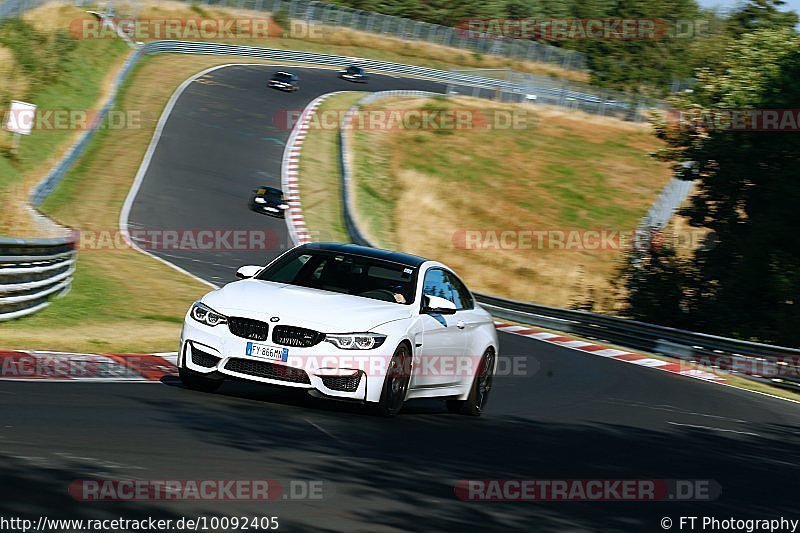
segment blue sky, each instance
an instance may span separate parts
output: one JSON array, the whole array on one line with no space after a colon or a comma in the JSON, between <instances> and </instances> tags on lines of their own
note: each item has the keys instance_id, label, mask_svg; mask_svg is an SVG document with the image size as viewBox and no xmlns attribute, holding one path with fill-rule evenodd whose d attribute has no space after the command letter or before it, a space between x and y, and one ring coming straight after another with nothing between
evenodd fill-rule
<instances>
[{"instance_id":1,"label":"blue sky","mask_svg":"<svg viewBox=\"0 0 800 533\"><path fill-rule=\"evenodd\" d=\"M719 7L722 12L724 12L729 10L742 2L733 0L698 0L698 3L703 7L711 8L715 7ZM800 0L785 0L786 2L784 10L794 11L800 14Z\"/></svg>"}]
</instances>

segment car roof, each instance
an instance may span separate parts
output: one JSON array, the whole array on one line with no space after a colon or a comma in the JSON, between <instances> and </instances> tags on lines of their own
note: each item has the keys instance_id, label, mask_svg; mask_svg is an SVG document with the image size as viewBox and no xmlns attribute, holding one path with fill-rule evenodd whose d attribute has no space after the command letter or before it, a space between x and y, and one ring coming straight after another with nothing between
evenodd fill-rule
<instances>
[{"instance_id":1,"label":"car roof","mask_svg":"<svg viewBox=\"0 0 800 533\"><path fill-rule=\"evenodd\" d=\"M338 253L343 253L384 260L412 267L418 267L429 260L415 255L358 245L327 242L315 242L302 245L303 248Z\"/></svg>"},{"instance_id":2,"label":"car roof","mask_svg":"<svg viewBox=\"0 0 800 533\"><path fill-rule=\"evenodd\" d=\"M278 75L293 76L291 77L297 76L294 74L289 72L283 71L278 71L274 73L276 76Z\"/></svg>"}]
</instances>

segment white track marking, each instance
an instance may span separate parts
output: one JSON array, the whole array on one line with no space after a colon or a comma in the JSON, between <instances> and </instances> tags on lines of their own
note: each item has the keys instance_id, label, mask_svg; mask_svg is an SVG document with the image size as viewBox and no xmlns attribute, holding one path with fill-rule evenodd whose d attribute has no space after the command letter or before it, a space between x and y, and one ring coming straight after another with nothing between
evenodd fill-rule
<instances>
[{"instance_id":1,"label":"white track marking","mask_svg":"<svg viewBox=\"0 0 800 533\"><path fill-rule=\"evenodd\" d=\"M598 355L604 357L615 357L619 355L623 355L631 353L626 351L615 349L610 348L606 349L590 352L594 355Z\"/></svg>"},{"instance_id":2,"label":"white track marking","mask_svg":"<svg viewBox=\"0 0 800 533\"><path fill-rule=\"evenodd\" d=\"M665 361L651 358L645 358L643 359L637 360L631 362L642 366L653 367L658 367L671 364Z\"/></svg>"},{"instance_id":3,"label":"white track marking","mask_svg":"<svg viewBox=\"0 0 800 533\"><path fill-rule=\"evenodd\" d=\"M686 427L694 429L704 429L713 431L724 432L760 437L762 435L756 434L758 433L740 431L713 427L700 425L687 424L668 421L668 424L682 427Z\"/></svg>"},{"instance_id":4,"label":"white track marking","mask_svg":"<svg viewBox=\"0 0 800 533\"><path fill-rule=\"evenodd\" d=\"M311 425L329 437L341 443L347 444L345 441L334 435L330 432L314 422L307 418L305 420Z\"/></svg>"}]
</instances>

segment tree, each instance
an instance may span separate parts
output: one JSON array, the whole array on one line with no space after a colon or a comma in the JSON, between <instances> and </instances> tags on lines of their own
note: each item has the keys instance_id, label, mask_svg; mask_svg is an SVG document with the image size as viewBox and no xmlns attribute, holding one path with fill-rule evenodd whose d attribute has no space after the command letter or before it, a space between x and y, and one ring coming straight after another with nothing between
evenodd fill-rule
<instances>
[{"instance_id":1,"label":"tree","mask_svg":"<svg viewBox=\"0 0 800 533\"><path fill-rule=\"evenodd\" d=\"M676 327L689 327L691 318L687 307L691 299L686 287L691 287L694 271L691 262L686 259L679 258L674 247L670 242L659 242L644 253L631 255L632 263L627 266L628 270L624 283L627 293L627 303L625 314L636 320L669 325Z\"/></svg>"},{"instance_id":2,"label":"tree","mask_svg":"<svg viewBox=\"0 0 800 533\"><path fill-rule=\"evenodd\" d=\"M695 251L691 263L697 275L690 279L672 276L681 284L693 316L693 323L713 333L795 345L800 344L800 241L795 237L800 224L800 180L796 177L800 163L800 125L788 123L788 130L770 131L719 127L710 119L737 110L797 110L800 106L800 36L791 29L762 29L742 36L732 44L720 65L700 70L694 93L675 102L681 111L705 118L693 123L659 123L657 133L668 145L659 156L675 163L688 160L695 162L693 170L698 174L696 193L685 212L692 225L712 231L717 241L715 246ZM639 305L631 300L631 308Z\"/></svg>"},{"instance_id":3,"label":"tree","mask_svg":"<svg viewBox=\"0 0 800 533\"><path fill-rule=\"evenodd\" d=\"M730 33L737 36L760 29L770 29L793 28L798 24L798 15L794 12L788 12L780 9L787 4L782 0L750 0L729 15L727 28Z\"/></svg>"}]
</instances>

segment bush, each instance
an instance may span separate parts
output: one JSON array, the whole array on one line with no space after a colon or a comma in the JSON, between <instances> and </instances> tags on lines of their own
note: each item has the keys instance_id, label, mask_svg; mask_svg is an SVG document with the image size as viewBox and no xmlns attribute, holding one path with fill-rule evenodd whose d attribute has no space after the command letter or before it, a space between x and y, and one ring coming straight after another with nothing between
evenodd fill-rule
<instances>
[{"instance_id":1,"label":"bush","mask_svg":"<svg viewBox=\"0 0 800 533\"><path fill-rule=\"evenodd\" d=\"M9 19L0 23L0 44L9 49L13 53L15 62L31 81L28 97L40 89L55 82L62 72L68 55L77 45L76 39L64 30L59 30L50 36L40 33L29 23L20 19Z\"/></svg>"}]
</instances>

